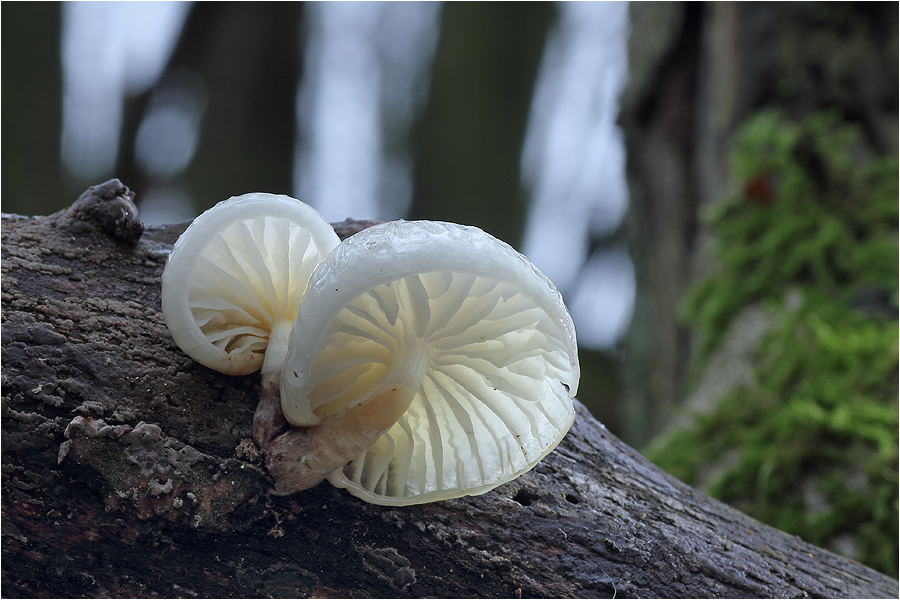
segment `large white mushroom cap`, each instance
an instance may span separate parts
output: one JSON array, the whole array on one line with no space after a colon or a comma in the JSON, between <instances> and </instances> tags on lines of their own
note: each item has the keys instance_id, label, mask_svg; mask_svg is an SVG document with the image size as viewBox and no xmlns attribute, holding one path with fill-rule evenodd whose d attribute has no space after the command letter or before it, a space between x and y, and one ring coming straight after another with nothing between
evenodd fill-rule
<instances>
[{"instance_id":1,"label":"large white mushroom cap","mask_svg":"<svg viewBox=\"0 0 900 600\"><path fill-rule=\"evenodd\" d=\"M175 341L184 352L206 366L227 374L240 375L260 370L274 329L282 325L284 342L311 274L318 263L339 243L339 239L325 219L308 205L287 196L262 193L249 193L221 202L195 219L175 243L162 277L162 306L164 318Z\"/></svg>"},{"instance_id":2,"label":"large white mushroom cap","mask_svg":"<svg viewBox=\"0 0 900 600\"><path fill-rule=\"evenodd\" d=\"M282 410L292 425L311 426L334 414L363 404L396 383L417 391L400 419L363 454L328 476L329 481L372 503L394 505L411 504L483 493L528 471L558 444L574 421L573 401L580 375L574 325L557 289L531 262L508 245L478 229L449 223L397 221L374 226L347 239L315 269L300 307L283 370L281 389Z\"/></svg>"}]
</instances>

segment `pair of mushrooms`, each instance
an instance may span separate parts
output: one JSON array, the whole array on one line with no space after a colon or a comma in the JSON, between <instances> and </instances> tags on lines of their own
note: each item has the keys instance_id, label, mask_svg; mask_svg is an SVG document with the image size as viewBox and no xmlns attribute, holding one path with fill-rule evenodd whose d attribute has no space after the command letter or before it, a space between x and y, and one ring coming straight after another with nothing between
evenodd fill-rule
<instances>
[{"instance_id":1,"label":"pair of mushrooms","mask_svg":"<svg viewBox=\"0 0 900 600\"><path fill-rule=\"evenodd\" d=\"M173 338L184 352L206 366L236 376L261 370L262 392L252 431L275 481L273 493L288 494L313 487L324 479L366 501L384 505L404 505L481 494L528 471L558 444L573 423L579 368L573 322L556 288L534 265L508 245L474 227L430 221L396 221L373 226L340 242L332 227L312 208L288 196L252 193L223 201L197 218L176 241L162 277L162 312Z\"/></svg>"}]
</instances>

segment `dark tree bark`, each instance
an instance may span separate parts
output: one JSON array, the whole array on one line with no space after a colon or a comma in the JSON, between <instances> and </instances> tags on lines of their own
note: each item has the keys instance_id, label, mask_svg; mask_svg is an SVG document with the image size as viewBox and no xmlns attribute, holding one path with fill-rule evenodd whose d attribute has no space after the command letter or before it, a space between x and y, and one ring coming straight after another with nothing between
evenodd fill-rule
<instances>
[{"instance_id":1,"label":"dark tree bark","mask_svg":"<svg viewBox=\"0 0 900 600\"><path fill-rule=\"evenodd\" d=\"M482 496L402 508L372 506L326 484L286 498L268 495L269 475L245 453L259 386L258 376L227 377L198 365L176 348L160 315L160 277L170 245L185 224L144 230L135 218L128 189L116 181L89 189L71 209L46 217L2 216L2 568L4 597L285 597L628 597L632 596L737 597L898 597L898 581L757 522L669 477L614 437L579 404L574 426L561 445L531 472ZM343 223L336 228L347 233L365 224Z\"/></svg>"}]
</instances>

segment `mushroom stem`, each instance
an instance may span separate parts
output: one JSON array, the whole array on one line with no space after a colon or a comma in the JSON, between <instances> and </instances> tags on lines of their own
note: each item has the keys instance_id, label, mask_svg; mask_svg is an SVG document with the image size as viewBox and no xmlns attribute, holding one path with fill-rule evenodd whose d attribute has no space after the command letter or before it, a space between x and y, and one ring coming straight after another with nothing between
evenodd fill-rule
<instances>
[{"instance_id":1,"label":"mushroom stem","mask_svg":"<svg viewBox=\"0 0 900 600\"><path fill-rule=\"evenodd\" d=\"M293 428L276 438L265 448L267 468L275 480L275 485L271 492L276 495L285 495L311 488L319 483L333 472L359 457L398 421L415 397L422 383L431 355L431 348L408 331L403 343L387 372L370 394L358 404L330 416L315 426Z\"/></svg>"},{"instance_id":2,"label":"mushroom stem","mask_svg":"<svg viewBox=\"0 0 900 600\"><path fill-rule=\"evenodd\" d=\"M266 459L268 470L275 480L275 485L271 492L276 495L287 495L314 487L334 471L360 456L367 449L399 419L415 396L418 389L400 382L385 386L364 403L332 416L315 426L304 428L294 428L274 439L266 449Z\"/></svg>"},{"instance_id":3,"label":"mushroom stem","mask_svg":"<svg viewBox=\"0 0 900 600\"><path fill-rule=\"evenodd\" d=\"M283 364L287 353L289 337L292 325L292 320L283 320L273 325L269 338L268 344L261 369L261 393L258 405L254 415L253 428L253 438L261 448L265 449L269 442L289 426L281 409L280 390L280 383Z\"/></svg>"}]
</instances>

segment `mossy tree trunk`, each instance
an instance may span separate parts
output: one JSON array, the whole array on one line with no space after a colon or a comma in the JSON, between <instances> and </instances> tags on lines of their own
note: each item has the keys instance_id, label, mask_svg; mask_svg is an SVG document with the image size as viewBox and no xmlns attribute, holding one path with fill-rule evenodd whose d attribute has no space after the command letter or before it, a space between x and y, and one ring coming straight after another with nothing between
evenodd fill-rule
<instances>
[{"instance_id":1,"label":"mossy tree trunk","mask_svg":"<svg viewBox=\"0 0 900 600\"><path fill-rule=\"evenodd\" d=\"M579 404L575 425L559 447L531 472L483 496L402 508L372 506L326 484L289 498L268 495L270 480L260 465L237 458L235 450L249 436L259 385L258 376L228 377L199 366L174 345L160 314L160 277L168 251L185 224L145 230L133 215L130 192L116 180L88 190L70 209L47 217L3 216L2 226L2 519L3 596L8 597L240 597L244 596L391 597L713 597L897 597L898 581L759 523L666 475L610 434ZM344 223L335 228L345 236L364 224Z\"/></svg>"},{"instance_id":2,"label":"mossy tree trunk","mask_svg":"<svg viewBox=\"0 0 900 600\"><path fill-rule=\"evenodd\" d=\"M727 158L732 135L748 116L765 107L776 108L798 120L824 109L832 109L864 132L866 151L881 155L898 151L898 8L896 3L799 2L771 3L694 3L662 2L630 4L629 82L621 100L620 123L625 133L630 204L627 227L638 287L634 318L629 336L625 378L627 415L623 436L640 448L671 424L672 418L688 395L688 376L693 348L691 331L680 322L677 308L693 282L710 271L709 234L699 219L698 210L723 195L728 181Z\"/></svg>"}]
</instances>

